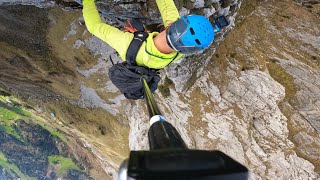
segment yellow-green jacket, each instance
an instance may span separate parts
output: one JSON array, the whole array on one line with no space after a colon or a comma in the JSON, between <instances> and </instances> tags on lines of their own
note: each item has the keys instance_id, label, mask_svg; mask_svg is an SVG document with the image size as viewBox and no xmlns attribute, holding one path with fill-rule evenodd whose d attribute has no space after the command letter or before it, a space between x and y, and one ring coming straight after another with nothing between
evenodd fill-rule
<instances>
[{"instance_id":1,"label":"yellow-green jacket","mask_svg":"<svg viewBox=\"0 0 320 180\"><path fill-rule=\"evenodd\" d=\"M134 36L133 33L127 32L122 31L114 27L104 23L101 20L95 4L94 0L83 0L83 14L85 22L89 32L102 40L107 43L117 51L122 59L126 61L126 53L129 46ZM136 57L136 61L137 65L141 66L145 66L150 68L159 69L163 68L171 62L171 61L180 59L184 55L174 52L167 54L161 53L154 44L153 38L159 34L158 32L151 32L145 41L140 48ZM165 27L177 20L179 17L179 13L173 1L174 0L156 0L157 5L160 11Z\"/></svg>"}]
</instances>

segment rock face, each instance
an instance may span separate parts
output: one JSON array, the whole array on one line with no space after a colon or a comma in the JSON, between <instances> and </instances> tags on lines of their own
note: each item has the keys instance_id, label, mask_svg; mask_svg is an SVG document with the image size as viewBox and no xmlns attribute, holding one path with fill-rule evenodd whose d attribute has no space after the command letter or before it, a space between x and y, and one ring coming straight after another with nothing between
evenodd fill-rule
<instances>
[{"instance_id":1,"label":"rock face","mask_svg":"<svg viewBox=\"0 0 320 180\"><path fill-rule=\"evenodd\" d=\"M170 89L171 94L168 98L158 97L162 109L166 111L165 117L177 127L189 147L203 149L220 149L249 167L252 179L262 179L266 178L275 179L315 179L319 178L319 160L320 154L318 125L320 112L318 106L319 84L319 17L316 13L310 12L291 1L277 2L269 1L262 3L252 1L245 3L240 12L240 18L235 29L228 34L214 55L192 87L180 95ZM131 149L146 148L147 141L145 137L147 120L135 120L131 130ZM250 6L255 6L255 11L250 11ZM137 146L135 142L140 142L142 145ZM136 113L133 117L142 117ZM173 77L176 88L178 84Z\"/></svg>"},{"instance_id":2,"label":"rock face","mask_svg":"<svg viewBox=\"0 0 320 180\"><path fill-rule=\"evenodd\" d=\"M320 170L320 138L319 134L320 100L319 48L320 40L319 15L317 9L319 5L318 1L260 1L256 0L242 1L195 0L197 1L176 1L180 14L201 13L213 20L216 15L226 14L231 25L216 36L216 42L201 55L189 56L177 63L173 63L161 72L163 79L155 96L165 118L176 127L189 147L200 149L216 149L221 150L246 166L250 169L251 179L318 179ZM37 24L29 24L25 36L14 36L1 28L0 75L0 83L4 90L0 92L9 92L14 93L31 104L42 105L33 107L39 112L55 112L55 118L68 128L70 133L80 137L82 144L91 151L102 165L109 178L114 178L119 164L128 156L128 149L135 150L148 149L147 133L149 124L144 101L131 101L124 98L106 75L111 66L110 57L115 62L121 61L112 48L89 34L84 26L78 25L81 18L81 12L69 9L73 6L71 1L55 1L61 5L70 5L63 11L58 8L52 8L54 1L9 1L1 0L0 4L27 4L50 9L32 9L41 15L33 17L43 21L42 26L48 28L36 37L32 30L37 28ZM111 7L103 4L98 5L123 20L137 15L146 23L160 23L159 14L153 1L118 1L104 0L108 4L115 4ZM15 27L22 27L21 22L30 21L28 10L22 6L2 6L0 24L13 32ZM16 19L13 24L8 25L11 19ZM33 46L25 46L29 41ZM7 35L1 36L3 30ZM9 41L16 38L20 41ZM111 24L118 25L108 20Z\"/></svg>"}]
</instances>

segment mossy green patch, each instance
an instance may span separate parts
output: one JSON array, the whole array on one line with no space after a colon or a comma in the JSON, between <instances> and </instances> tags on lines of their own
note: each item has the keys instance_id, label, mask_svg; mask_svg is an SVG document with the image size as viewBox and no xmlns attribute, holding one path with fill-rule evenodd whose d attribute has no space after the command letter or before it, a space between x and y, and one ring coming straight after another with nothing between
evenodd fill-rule
<instances>
[{"instance_id":1,"label":"mossy green patch","mask_svg":"<svg viewBox=\"0 0 320 180\"><path fill-rule=\"evenodd\" d=\"M19 134L14 128L14 126L19 120L24 119L30 115L30 113L29 113L22 108L24 107L18 106L16 105L18 101L15 98L14 101L16 103L12 103L11 98L10 98L6 96L0 96L0 130L5 132L8 134L12 135L12 136L20 141L24 142L24 141ZM16 104L14 105L9 105L11 104Z\"/></svg>"},{"instance_id":2,"label":"mossy green patch","mask_svg":"<svg viewBox=\"0 0 320 180\"><path fill-rule=\"evenodd\" d=\"M295 85L293 77L285 71L286 70L282 68L282 66L275 61L272 61L267 64L267 67L272 78L285 87L285 100L291 103L292 103L295 98L295 95L297 91L297 89Z\"/></svg>"},{"instance_id":3,"label":"mossy green patch","mask_svg":"<svg viewBox=\"0 0 320 180\"><path fill-rule=\"evenodd\" d=\"M0 166L2 166L4 168L14 177L17 175L20 177L18 178L29 180L37 179L36 178L30 177L22 173L18 167L16 165L9 162L8 161L4 154L0 151Z\"/></svg>"},{"instance_id":4,"label":"mossy green patch","mask_svg":"<svg viewBox=\"0 0 320 180\"><path fill-rule=\"evenodd\" d=\"M67 158L62 156L58 156L54 155L56 156L48 156L49 163L53 165L55 165L59 164L60 166L57 173L59 175L57 176L62 176L63 174L69 170L72 170L81 171L77 165L73 162L71 158Z\"/></svg>"},{"instance_id":5,"label":"mossy green patch","mask_svg":"<svg viewBox=\"0 0 320 180\"><path fill-rule=\"evenodd\" d=\"M30 117L31 113L26 110L22 105L21 107L21 104L19 100L13 97L7 96L0 96L0 102L3 104L1 105L0 103L0 108L1 107L8 109L13 113L21 116ZM5 107L3 103L5 103L9 105Z\"/></svg>"},{"instance_id":6,"label":"mossy green patch","mask_svg":"<svg viewBox=\"0 0 320 180\"><path fill-rule=\"evenodd\" d=\"M47 127L45 128L49 131L50 131L51 134L66 142L66 140L65 136L61 133L57 131Z\"/></svg>"},{"instance_id":7,"label":"mossy green patch","mask_svg":"<svg viewBox=\"0 0 320 180\"><path fill-rule=\"evenodd\" d=\"M158 86L158 89L160 93L161 93L164 98L165 96L165 98L170 96L170 91L169 87L172 85L173 85L172 79L171 81L168 77L165 77L164 83Z\"/></svg>"},{"instance_id":8,"label":"mossy green patch","mask_svg":"<svg viewBox=\"0 0 320 180\"><path fill-rule=\"evenodd\" d=\"M94 109L82 108L67 102L51 102L46 104L42 104L46 112L55 112L57 120L58 120L67 126L76 129L88 138L107 156L112 158L112 161L120 164L123 160L123 158L127 157L129 152L128 141L128 125L121 122L114 116L109 113L109 112L102 109ZM105 129L101 133L101 127ZM58 128L63 130L63 128Z\"/></svg>"},{"instance_id":9,"label":"mossy green patch","mask_svg":"<svg viewBox=\"0 0 320 180\"><path fill-rule=\"evenodd\" d=\"M47 126L39 122L46 122L44 119L34 114L23 107L18 99L12 97L6 96L0 96L0 131L4 131L6 133L11 135L22 142L24 142L24 141L20 135L14 128L19 122L19 120L30 121L28 120L33 119L37 120L34 123L38 124L48 131L54 136L64 141L66 141L66 139L63 134L55 130L48 126Z\"/></svg>"},{"instance_id":10,"label":"mossy green patch","mask_svg":"<svg viewBox=\"0 0 320 180\"><path fill-rule=\"evenodd\" d=\"M43 128L47 130L54 136L58 138L67 143L67 139L66 138L63 134L64 133L60 133L59 130L55 130L55 129L43 123L39 123L42 122L46 122L46 120L41 117L37 116L33 114L32 117L37 120L39 121L34 123L36 123L42 127Z\"/></svg>"}]
</instances>

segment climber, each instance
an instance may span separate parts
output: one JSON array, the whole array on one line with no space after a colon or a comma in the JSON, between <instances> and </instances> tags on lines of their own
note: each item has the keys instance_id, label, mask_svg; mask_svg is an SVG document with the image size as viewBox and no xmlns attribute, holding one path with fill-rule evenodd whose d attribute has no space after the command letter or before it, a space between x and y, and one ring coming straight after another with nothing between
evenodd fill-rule
<instances>
[{"instance_id":1,"label":"climber","mask_svg":"<svg viewBox=\"0 0 320 180\"><path fill-rule=\"evenodd\" d=\"M142 66L154 69L162 69L173 61L180 59L185 54L194 54L202 52L205 49L213 42L215 30L207 18L199 15L191 15L179 17L179 13L173 1L174 0L155 0L161 14L165 28L165 31L159 32L144 33L146 39L140 39L142 42L141 47L135 50L138 52L131 53L132 49L130 45L133 39L139 39L141 35L137 36L137 33L125 32L102 22L95 4L94 0L83 0L83 14L86 26L91 33L102 40L107 43L117 51L122 59L128 61L128 57L132 57L134 65ZM141 45L134 45L134 47L140 46Z\"/></svg>"}]
</instances>

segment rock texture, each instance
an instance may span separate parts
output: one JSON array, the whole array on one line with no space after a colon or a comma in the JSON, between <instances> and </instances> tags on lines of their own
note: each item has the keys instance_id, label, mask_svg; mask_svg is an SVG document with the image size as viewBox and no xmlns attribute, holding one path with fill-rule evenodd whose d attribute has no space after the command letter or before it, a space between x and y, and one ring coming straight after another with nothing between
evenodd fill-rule
<instances>
[{"instance_id":1,"label":"rock texture","mask_svg":"<svg viewBox=\"0 0 320 180\"><path fill-rule=\"evenodd\" d=\"M319 179L320 165L320 142L319 127L320 105L319 42L320 32L318 8L318 1L262 1L256 0L240 1L197 0L193 1L175 1L181 14L196 13L204 14L212 20L216 15L226 14L231 25L216 36L216 42L201 55L189 56L179 62L172 64L161 72L162 78L161 87L155 94L156 100L166 119L176 127L190 148L207 149L218 149L226 153L245 165L250 169L251 179ZM114 62L121 61L110 47L88 33L85 27L80 25L81 13L71 15L70 7L67 12L55 9L46 12L49 20L46 42L51 46L45 53L52 54L48 61L32 62L42 55L36 52L27 54L18 46L20 56L15 57L12 48L15 44L4 38L1 47L8 47L0 57L5 60L1 67L6 70L0 77L0 85L26 99L46 101L43 111L54 110L58 120L68 127L72 128L71 132L82 138L84 146L92 151L111 178L115 178L117 167L123 159L128 156L128 149L135 150L148 149L147 133L149 125L147 112L144 101L131 101L124 98L106 76L108 70L111 66L110 57ZM106 3L114 2L114 8L98 5L122 19L130 18L130 15L139 16L145 23L158 23L160 19L154 1L117 1L105 0ZM7 1L1 0L1 4L20 3L48 7L49 1ZM38 71L28 72L30 68L18 67L25 62ZM22 89L17 86L21 83L30 85ZM72 1L56 1L61 5ZM48 62L55 62L55 66L50 68ZM24 69L23 73L14 73L20 69ZM9 77L15 77L15 81L10 81ZM47 98L43 94L53 95Z\"/></svg>"},{"instance_id":2,"label":"rock texture","mask_svg":"<svg viewBox=\"0 0 320 180\"><path fill-rule=\"evenodd\" d=\"M292 1L278 2L267 1L262 4L251 2L246 3L237 26L226 38L217 50L216 54L210 61L191 88L180 95L171 90L171 94L169 98L158 97L161 104L161 108L165 110L167 119L176 126L189 146L193 148L222 150L250 168L252 179L319 179L319 134L318 127L320 111L318 106L319 84L319 37L319 16L315 13L310 13ZM131 126L131 137L133 142L147 143L146 139L141 138L145 132L147 120L134 120L141 125ZM145 148L145 145L136 146L131 144L132 149ZM252 4L256 6L254 12L248 10ZM177 89L178 83L172 78ZM137 138L132 138L135 133Z\"/></svg>"}]
</instances>

